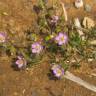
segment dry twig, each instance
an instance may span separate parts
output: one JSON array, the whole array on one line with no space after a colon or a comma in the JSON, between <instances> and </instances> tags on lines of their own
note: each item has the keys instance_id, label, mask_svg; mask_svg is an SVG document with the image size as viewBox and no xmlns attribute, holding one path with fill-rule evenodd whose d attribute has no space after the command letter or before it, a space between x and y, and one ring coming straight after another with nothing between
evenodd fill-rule
<instances>
[{"instance_id":1,"label":"dry twig","mask_svg":"<svg viewBox=\"0 0 96 96\"><path fill-rule=\"evenodd\" d=\"M85 81L78 77L74 75L68 71L67 71L65 75L64 76L65 78L74 82L90 90L94 92L96 92L96 86L93 85L88 83L88 82Z\"/></svg>"},{"instance_id":2,"label":"dry twig","mask_svg":"<svg viewBox=\"0 0 96 96\"><path fill-rule=\"evenodd\" d=\"M61 2L62 7L65 19L65 21L69 21L68 20L67 12L65 8L64 3Z\"/></svg>"}]
</instances>

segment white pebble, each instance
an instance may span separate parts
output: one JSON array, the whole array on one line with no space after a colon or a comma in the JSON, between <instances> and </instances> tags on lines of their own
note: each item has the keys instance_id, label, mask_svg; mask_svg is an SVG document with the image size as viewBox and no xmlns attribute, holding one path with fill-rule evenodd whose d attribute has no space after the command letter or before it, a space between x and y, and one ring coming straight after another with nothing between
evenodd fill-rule
<instances>
[{"instance_id":1,"label":"white pebble","mask_svg":"<svg viewBox=\"0 0 96 96\"><path fill-rule=\"evenodd\" d=\"M83 7L83 0L76 0L75 3L75 7L77 8L79 8Z\"/></svg>"},{"instance_id":2,"label":"white pebble","mask_svg":"<svg viewBox=\"0 0 96 96\"><path fill-rule=\"evenodd\" d=\"M88 62L92 62L93 60L94 59L90 58L89 57Z\"/></svg>"}]
</instances>

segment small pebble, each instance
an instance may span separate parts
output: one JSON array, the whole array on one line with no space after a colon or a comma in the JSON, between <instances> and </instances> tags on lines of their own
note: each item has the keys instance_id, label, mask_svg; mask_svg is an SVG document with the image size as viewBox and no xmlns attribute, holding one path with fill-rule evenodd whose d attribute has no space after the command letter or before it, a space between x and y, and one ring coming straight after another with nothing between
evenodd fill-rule
<instances>
[{"instance_id":1,"label":"small pebble","mask_svg":"<svg viewBox=\"0 0 96 96\"><path fill-rule=\"evenodd\" d=\"M82 28L81 25L81 23L78 18L75 18L74 21L74 25L78 28ZM83 31L79 29L77 29L77 31L79 34L82 40L85 40L85 37Z\"/></svg>"},{"instance_id":2,"label":"small pebble","mask_svg":"<svg viewBox=\"0 0 96 96\"><path fill-rule=\"evenodd\" d=\"M80 8L83 7L83 0L75 0L75 6L76 8Z\"/></svg>"},{"instance_id":3,"label":"small pebble","mask_svg":"<svg viewBox=\"0 0 96 96\"><path fill-rule=\"evenodd\" d=\"M77 61L73 59L73 60L70 61L73 63L75 63Z\"/></svg>"},{"instance_id":4,"label":"small pebble","mask_svg":"<svg viewBox=\"0 0 96 96\"><path fill-rule=\"evenodd\" d=\"M65 62L69 63L71 61L68 60Z\"/></svg>"},{"instance_id":5,"label":"small pebble","mask_svg":"<svg viewBox=\"0 0 96 96\"><path fill-rule=\"evenodd\" d=\"M94 41L90 41L91 46L92 45L96 45L96 40L92 40Z\"/></svg>"},{"instance_id":6,"label":"small pebble","mask_svg":"<svg viewBox=\"0 0 96 96\"><path fill-rule=\"evenodd\" d=\"M93 60L94 59L90 58L89 57L88 62L92 62Z\"/></svg>"},{"instance_id":7,"label":"small pebble","mask_svg":"<svg viewBox=\"0 0 96 96\"><path fill-rule=\"evenodd\" d=\"M92 9L91 5L87 4L83 7L85 7L85 11L87 12L91 12L92 10Z\"/></svg>"},{"instance_id":8,"label":"small pebble","mask_svg":"<svg viewBox=\"0 0 96 96\"><path fill-rule=\"evenodd\" d=\"M84 19L82 23L82 26L83 24L84 28L88 28L89 29L95 26L95 24L94 20L88 17L84 17Z\"/></svg>"},{"instance_id":9,"label":"small pebble","mask_svg":"<svg viewBox=\"0 0 96 96\"><path fill-rule=\"evenodd\" d=\"M8 16L8 13L6 12L1 13L6 16Z\"/></svg>"},{"instance_id":10,"label":"small pebble","mask_svg":"<svg viewBox=\"0 0 96 96\"><path fill-rule=\"evenodd\" d=\"M24 94L26 90L27 89L23 89L22 93Z\"/></svg>"}]
</instances>

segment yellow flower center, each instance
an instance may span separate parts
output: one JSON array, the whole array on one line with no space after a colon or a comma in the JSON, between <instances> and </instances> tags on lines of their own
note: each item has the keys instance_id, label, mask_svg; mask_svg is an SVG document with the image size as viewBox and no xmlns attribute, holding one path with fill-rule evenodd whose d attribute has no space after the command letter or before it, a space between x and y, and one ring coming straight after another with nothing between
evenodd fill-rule
<instances>
[{"instance_id":1,"label":"yellow flower center","mask_svg":"<svg viewBox=\"0 0 96 96\"><path fill-rule=\"evenodd\" d=\"M62 71L58 69L57 72L57 74L62 74Z\"/></svg>"},{"instance_id":2,"label":"yellow flower center","mask_svg":"<svg viewBox=\"0 0 96 96\"><path fill-rule=\"evenodd\" d=\"M37 51L39 48L40 50L40 46L36 46Z\"/></svg>"},{"instance_id":3,"label":"yellow flower center","mask_svg":"<svg viewBox=\"0 0 96 96\"><path fill-rule=\"evenodd\" d=\"M64 37L61 37L61 41L64 41Z\"/></svg>"},{"instance_id":4,"label":"yellow flower center","mask_svg":"<svg viewBox=\"0 0 96 96\"><path fill-rule=\"evenodd\" d=\"M5 39L5 37L1 36L0 37L0 42L3 42Z\"/></svg>"},{"instance_id":5,"label":"yellow flower center","mask_svg":"<svg viewBox=\"0 0 96 96\"><path fill-rule=\"evenodd\" d=\"M23 60L19 60L19 64L23 64L24 63Z\"/></svg>"}]
</instances>

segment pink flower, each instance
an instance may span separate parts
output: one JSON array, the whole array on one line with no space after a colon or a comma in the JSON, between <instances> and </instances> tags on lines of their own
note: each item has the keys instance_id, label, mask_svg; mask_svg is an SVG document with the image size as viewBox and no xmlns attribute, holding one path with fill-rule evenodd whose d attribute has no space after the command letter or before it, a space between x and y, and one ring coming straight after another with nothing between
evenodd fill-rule
<instances>
[{"instance_id":1,"label":"pink flower","mask_svg":"<svg viewBox=\"0 0 96 96\"><path fill-rule=\"evenodd\" d=\"M60 78L64 75L64 70L60 65L56 65L54 64L51 69L55 77Z\"/></svg>"},{"instance_id":2,"label":"pink flower","mask_svg":"<svg viewBox=\"0 0 96 96\"><path fill-rule=\"evenodd\" d=\"M57 45L62 45L67 43L68 41L68 36L64 33L60 33L55 37L55 41L59 44Z\"/></svg>"},{"instance_id":3,"label":"pink flower","mask_svg":"<svg viewBox=\"0 0 96 96\"><path fill-rule=\"evenodd\" d=\"M51 23L55 23L56 24L58 22L59 18L58 16L53 16L51 22Z\"/></svg>"},{"instance_id":4,"label":"pink flower","mask_svg":"<svg viewBox=\"0 0 96 96\"><path fill-rule=\"evenodd\" d=\"M23 68L24 66L25 68L27 63L25 59L20 56L18 56L18 58L15 63L19 69Z\"/></svg>"},{"instance_id":5,"label":"pink flower","mask_svg":"<svg viewBox=\"0 0 96 96\"><path fill-rule=\"evenodd\" d=\"M42 50L43 48L41 44L37 42L36 42L32 44L32 53L38 53L39 54Z\"/></svg>"},{"instance_id":6,"label":"pink flower","mask_svg":"<svg viewBox=\"0 0 96 96\"><path fill-rule=\"evenodd\" d=\"M0 43L4 43L6 40L6 35L4 33L0 33Z\"/></svg>"}]
</instances>

